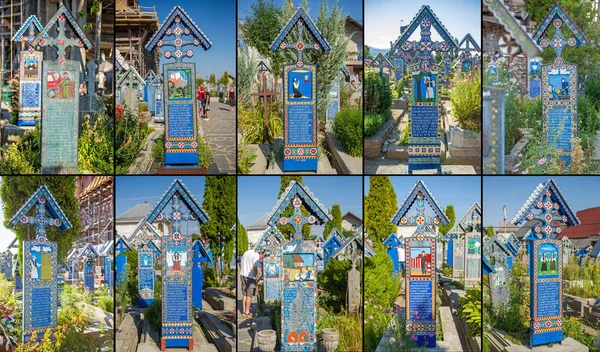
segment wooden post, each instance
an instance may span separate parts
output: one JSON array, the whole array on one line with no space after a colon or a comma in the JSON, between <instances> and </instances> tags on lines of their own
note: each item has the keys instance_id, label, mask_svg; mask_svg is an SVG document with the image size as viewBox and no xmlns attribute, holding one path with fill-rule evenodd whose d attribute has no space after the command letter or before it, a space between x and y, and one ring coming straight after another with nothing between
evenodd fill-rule
<instances>
[{"instance_id":1,"label":"wooden post","mask_svg":"<svg viewBox=\"0 0 600 352\"><path fill-rule=\"evenodd\" d=\"M252 96L257 96L260 103L260 98L263 98L263 112L264 124L263 143L268 143L269 130L268 121L269 123L268 112L268 98L273 97L273 92L268 89L266 83L266 76L264 72L262 74L262 86L258 93L253 93Z\"/></svg>"}]
</instances>

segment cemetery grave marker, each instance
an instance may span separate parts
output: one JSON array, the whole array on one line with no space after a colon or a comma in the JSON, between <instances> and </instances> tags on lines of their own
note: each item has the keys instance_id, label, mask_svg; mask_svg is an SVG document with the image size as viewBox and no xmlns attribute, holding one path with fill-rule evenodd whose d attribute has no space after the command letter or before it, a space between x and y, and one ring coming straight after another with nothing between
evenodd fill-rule
<instances>
[{"instance_id":1,"label":"cemetery grave marker","mask_svg":"<svg viewBox=\"0 0 600 352\"><path fill-rule=\"evenodd\" d=\"M524 239L528 241L530 277L530 347L562 341L563 337L562 327L563 321L562 277L563 261L562 240L556 239L564 227L577 226L581 224L554 180L550 179L537 187L510 223L518 225L534 220L536 221Z\"/></svg>"},{"instance_id":2,"label":"cemetery grave marker","mask_svg":"<svg viewBox=\"0 0 600 352\"><path fill-rule=\"evenodd\" d=\"M448 232L450 236L457 236L450 241L453 247L452 256L449 255L449 263L453 269L453 278L461 277L464 281L465 285L475 285L480 280L481 258L481 208L476 202Z\"/></svg>"},{"instance_id":3,"label":"cemetery grave marker","mask_svg":"<svg viewBox=\"0 0 600 352\"><path fill-rule=\"evenodd\" d=\"M333 253L331 257L342 261L345 260L350 260L351 266L347 276L346 303L348 311L354 312L359 311L361 299L361 292L360 288L361 282L361 277L359 272L356 268L357 264L362 258L364 245L363 238L363 231L361 226L352 236L344 240L344 243Z\"/></svg>"},{"instance_id":4,"label":"cemetery grave marker","mask_svg":"<svg viewBox=\"0 0 600 352\"><path fill-rule=\"evenodd\" d=\"M269 226L280 226L291 225L294 229L294 236L289 242L285 243L282 258L283 279L281 289L281 350L316 350L317 346L316 327L317 320L316 303L316 290L317 282L315 264L316 245L315 241L303 240L302 228L304 224L313 225L322 225L332 220L332 217L307 188L292 180L279 199L267 222ZM291 203L293 207L293 214L289 217L284 217L283 212ZM303 215L301 209L303 204L309 212L308 216Z\"/></svg>"},{"instance_id":5,"label":"cemetery grave marker","mask_svg":"<svg viewBox=\"0 0 600 352\"><path fill-rule=\"evenodd\" d=\"M327 239L323 246L324 262L324 268L326 267L327 263L331 258L333 254L338 248L342 246L344 240L346 240L345 236L341 233L337 227L334 227L329 234Z\"/></svg>"},{"instance_id":6,"label":"cemetery grave marker","mask_svg":"<svg viewBox=\"0 0 600 352\"><path fill-rule=\"evenodd\" d=\"M165 120L165 166L186 166L197 167L198 161L198 132L196 94L196 64L183 62L184 57L191 58L195 52L191 49L184 50L185 46L201 46L205 51L211 48L212 44L209 39L181 7L176 5L145 47L148 52L158 49L162 51L165 59L175 59L174 63L163 64L163 89ZM174 39L165 39L173 35ZM169 51L165 48L174 48Z\"/></svg>"},{"instance_id":7,"label":"cemetery grave marker","mask_svg":"<svg viewBox=\"0 0 600 352\"><path fill-rule=\"evenodd\" d=\"M203 269L201 265L203 263L210 262L211 260L203 244L197 239L192 245L193 249L192 270L192 301L194 309L202 309L203 294L202 290L203 276Z\"/></svg>"},{"instance_id":8,"label":"cemetery grave marker","mask_svg":"<svg viewBox=\"0 0 600 352\"><path fill-rule=\"evenodd\" d=\"M193 258L191 237L181 233L182 221L196 221L201 225L209 220L208 216L181 180L175 180L150 213L146 221L151 224L155 221L170 221L174 232L161 238L162 262L162 317L161 340L161 351L165 351L167 347L187 347L189 351L193 350L193 341L192 276L192 258ZM171 211L167 213L166 208L170 205Z\"/></svg>"},{"instance_id":9,"label":"cemetery grave marker","mask_svg":"<svg viewBox=\"0 0 600 352\"><path fill-rule=\"evenodd\" d=\"M88 243L83 249L80 255L83 259L84 273L84 287L86 291L94 291L95 287L95 263L96 259L99 255L91 243Z\"/></svg>"},{"instance_id":10,"label":"cemetery grave marker","mask_svg":"<svg viewBox=\"0 0 600 352\"><path fill-rule=\"evenodd\" d=\"M42 84L41 147L41 171L45 174L56 174L60 173L77 174L79 123L79 101L78 90L80 82L80 62L66 59L66 49L70 47L73 53L80 48L91 49L92 45L71 13L62 5L48 23L33 41L31 46L56 47L58 60L44 60L42 64ZM49 32L56 24L58 33L54 38L49 36ZM66 25L70 28L74 38L67 38Z\"/></svg>"},{"instance_id":11,"label":"cemetery grave marker","mask_svg":"<svg viewBox=\"0 0 600 352\"><path fill-rule=\"evenodd\" d=\"M326 115L327 120L329 121L333 120L342 107L340 107L341 101L341 94L343 87L342 82L345 82L346 77L350 77L350 73L346 67L347 66L343 66L336 78L333 86L329 93L329 100Z\"/></svg>"},{"instance_id":12,"label":"cemetery grave marker","mask_svg":"<svg viewBox=\"0 0 600 352\"><path fill-rule=\"evenodd\" d=\"M373 63L374 67L380 68L378 74L386 79L387 84L388 83L390 82L390 78L394 75L395 71L395 67L388 59L388 58L381 53L380 53L374 58ZM385 70L383 69L387 69L387 73Z\"/></svg>"},{"instance_id":13,"label":"cemetery grave marker","mask_svg":"<svg viewBox=\"0 0 600 352\"><path fill-rule=\"evenodd\" d=\"M62 304L62 297L64 290L65 278L65 274L68 273L69 269L67 265L62 258L58 265L57 270L57 298L58 296L57 305L59 308Z\"/></svg>"},{"instance_id":14,"label":"cemetery grave marker","mask_svg":"<svg viewBox=\"0 0 600 352\"><path fill-rule=\"evenodd\" d=\"M483 86L483 101L484 99L483 109L483 174L504 174L505 150L505 98L503 89L489 87Z\"/></svg>"},{"instance_id":15,"label":"cemetery grave marker","mask_svg":"<svg viewBox=\"0 0 600 352\"><path fill-rule=\"evenodd\" d=\"M436 285L435 266L436 240L433 236L432 226L448 225L449 221L423 182L419 180L413 187L409 195L404 201L391 221L395 226L416 226L413 236L405 239L406 274L405 295L406 319L406 334L414 336L413 340L418 347L436 347ZM433 216L425 214L425 202L427 202L435 214ZM406 215L415 206L416 214L411 216Z\"/></svg>"},{"instance_id":16,"label":"cemetery grave marker","mask_svg":"<svg viewBox=\"0 0 600 352\"><path fill-rule=\"evenodd\" d=\"M156 261L160 259L160 250L155 243L160 243L161 238L153 225L144 219L140 221L138 225L130 237L130 243L137 248L138 272L138 293L139 291L138 304L139 307L148 307L154 300L154 295L156 279Z\"/></svg>"},{"instance_id":17,"label":"cemetery grave marker","mask_svg":"<svg viewBox=\"0 0 600 352\"><path fill-rule=\"evenodd\" d=\"M111 293L113 292L114 281L113 274L113 261L111 255L107 255L105 256L104 257L104 280L107 286L108 292Z\"/></svg>"},{"instance_id":18,"label":"cemetery grave marker","mask_svg":"<svg viewBox=\"0 0 600 352\"><path fill-rule=\"evenodd\" d=\"M541 58L531 58L528 63L528 69L529 85L528 89L530 98L537 98L541 93L541 78L540 80L541 72Z\"/></svg>"},{"instance_id":19,"label":"cemetery grave marker","mask_svg":"<svg viewBox=\"0 0 600 352\"><path fill-rule=\"evenodd\" d=\"M145 79L145 83L143 95L144 95L143 100L148 103L148 111L153 112L153 108L152 111L150 105L151 101L151 97L154 97L154 86L152 86L152 83L157 75L151 70L147 72Z\"/></svg>"},{"instance_id":20,"label":"cemetery grave marker","mask_svg":"<svg viewBox=\"0 0 600 352\"><path fill-rule=\"evenodd\" d=\"M394 73L397 81L401 80L403 78L404 74L404 69L405 57L404 53L400 52L397 52L393 58L394 60L395 71Z\"/></svg>"},{"instance_id":21,"label":"cemetery grave marker","mask_svg":"<svg viewBox=\"0 0 600 352\"><path fill-rule=\"evenodd\" d=\"M584 34L557 3L552 8L533 35L533 39L543 48L552 47L556 55L554 62L550 64L542 65L541 72L541 77L543 116L543 131L548 145L559 150L562 158L566 163L570 163L570 155L572 147L572 139L577 137L578 130L577 107L578 68L576 64L566 63L562 56L563 50L567 45L571 47L588 46L589 42ZM565 25L574 36L566 39L561 30ZM552 24L554 31L554 38L548 39L545 35Z\"/></svg>"},{"instance_id":22,"label":"cemetery grave marker","mask_svg":"<svg viewBox=\"0 0 600 352\"><path fill-rule=\"evenodd\" d=\"M408 66L409 84L409 91L408 110L409 122L408 173L411 174L415 170L436 169L438 173L442 173L441 160L441 146L439 126L440 122L439 107L441 103L438 92L438 79L442 67L431 62L431 55L432 51L443 54L456 49L457 45L455 40L426 4L413 19L405 31L397 40L392 47L392 51L400 50L406 53L416 51L420 53L419 62ZM442 42L432 42L431 33L432 28L436 30L442 39ZM408 40L415 31L420 27L420 38L418 42Z\"/></svg>"},{"instance_id":23,"label":"cemetery grave marker","mask_svg":"<svg viewBox=\"0 0 600 352\"><path fill-rule=\"evenodd\" d=\"M399 270L399 263L398 248L402 246L402 243L395 233L393 233L384 240L383 245L388 246L387 253L392 261L394 268L393 273L398 276ZM405 273L400 273L403 275Z\"/></svg>"},{"instance_id":24,"label":"cemetery grave marker","mask_svg":"<svg viewBox=\"0 0 600 352\"><path fill-rule=\"evenodd\" d=\"M28 342L35 332L39 340L48 328L55 328L57 324L57 243L47 240L46 233L46 227L56 227L61 231L65 231L73 227L45 185L41 185L13 216L10 220L8 226L13 227L19 224L35 227L35 240L27 240L23 242L23 260L24 264L23 279L23 302L22 339L24 343ZM35 216L28 216L27 213L35 207ZM16 278L15 286L20 282L20 278ZM13 266L18 270L18 265Z\"/></svg>"},{"instance_id":25,"label":"cemetery grave marker","mask_svg":"<svg viewBox=\"0 0 600 352\"><path fill-rule=\"evenodd\" d=\"M571 241L568 237L564 237L562 238L563 246L563 259L564 263L568 264L569 260L573 253L573 246Z\"/></svg>"},{"instance_id":26,"label":"cemetery grave marker","mask_svg":"<svg viewBox=\"0 0 600 352\"><path fill-rule=\"evenodd\" d=\"M281 299L281 292L283 264L282 261L283 249L282 247L285 240L276 227L270 226L264 234L260 238L256 245L255 250L263 253L264 283L264 302L270 302Z\"/></svg>"},{"instance_id":27,"label":"cemetery grave marker","mask_svg":"<svg viewBox=\"0 0 600 352\"><path fill-rule=\"evenodd\" d=\"M116 284L120 287L127 279L127 258L125 254L126 251L130 251L132 249L129 245L121 236L117 234L116 237L115 253L116 273Z\"/></svg>"},{"instance_id":28,"label":"cemetery grave marker","mask_svg":"<svg viewBox=\"0 0 600 352\"><path fill-rule=\"evenodd\" d=\"M43 53L35 50L32 44L37 34L42 31L42 26L36 16L31 15L11 39L16 42L27 42L27 49L20 52L19 61L19 83L20 87L19 92L19 99L18 126L34 126L39 119L41 110L41 71L42 67Z\"/></svg>"},{"instance_id":29,"label":"cemetery grave marker","mask_svg":"<svg viewBox=\"0 0 600 352\"><path fill-rule=\"evenodd\" d=\"M117 84L117 89L120 93L120 100L116 103L122 103L124 107L128 109L137 117L139 113L139 98L140 90L144 87L146 83L134 67L130 66L128 69L118 75Z\"/></svg>"},{"instance_id":30,"label":"cemetery grave marker","mask_svg":"<svg viewBox=\"0 0 600 352\"><path fill-rule=\"evenodd\" d=\"M467 33L463 39L459 42L457 51L459 55L459 60L461 64L461 72L467 72L472 70L475 63L477 63L476 59L473 55L474 52L476 57L481 51L479 46L469 32Z\"/></svg>"},{"instance_id":31,"label":"cemetery grave marker","mask_svg":"<svg viewBox=\"0 0 600 352\"><path fill-rule=\"evenodd\" d=\"M325 52L332 50L330 46L310 17L303 8L299 8L278 35L271 45L271 50L276 52L277 48L284 50L296 50L297 63L283 65L284 145L284 171L317 171L318 157L317 89L317 65L303 62L303 50L314 50ZM286 43L285 41L295 27L297 30L297 41ZM314 43L305 42L303 35L305 28Z\"/></svg>"},{"instance_id":32,"label":"cemetery grave marker","mask_svg":"<svg viewBox=\"0 0 600 352\"><path fill-rule=\"evenodd\" d=\"M252 93L251 96L255 96L260 100L262 97L263 105L263 117L264 121L263 136L263 143L269 143L269 98L273 97L274 93L268 89L267 85L266 74L263 72L261 75L262 83L260 86L260 90L256 93Z\"/></svg>"},{"instance_id":33,"label":"cemetery grave marker","mask_svg":"<svg viewBox=\"0 0 600 352\"><path fill-rule=\"evenodd\" d=\"M160 117L164 116L163 113L163 105L162 103L163 99L162 94L163 78L161 74L157 74L153 80L150 84L153 88L152 90L154 94L149 97L149 109L153 112L155 117Z\"/></svg>"},{"instance_id":34,"label":"cemetery grave marker","mask_svg":"<svg viewBox=\"0 0 600 352\"><path fill-rule=\"evenodd\" d=\"M138 254L138 289L139 295L138 302L138 306L142 308L150 306L154 300L154 295L156 280L155 259L155 250L150 245L151 241L149 242L140 243L137 248Z\"/></svg>"},{"instance_id":35,"label":"cemetery grave marker","mask_svg":"<svg viewBox=\"0 0 600 352\"><path fill-rule=\"evenodd\" d=\"M508 259L510 255L509 251L503 244L498 241L496 237L494 237L484 242L484 256L482 260L486 266L490 267L491 271L488 272L491 299L493 307L498 311L507 305L510 297L509 278L511 267L509 267Z\"/></svg>"}]
</instances>

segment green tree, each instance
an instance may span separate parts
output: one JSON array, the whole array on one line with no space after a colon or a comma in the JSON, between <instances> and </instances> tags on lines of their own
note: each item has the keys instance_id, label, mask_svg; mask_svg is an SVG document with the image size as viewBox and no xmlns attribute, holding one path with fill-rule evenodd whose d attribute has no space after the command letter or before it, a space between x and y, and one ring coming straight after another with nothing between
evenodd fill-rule
<instances>
[{"instance_id":1,"label":"green tree","mask_svg":"<svg viewBox=\"0 0 600 352\"><path fill-rule=\"evenodd\" d=\"M445 210L445 214L449 220L449 224L447 225L440 225L439 227L439 231L441 235L446 235L450 229L454 226L456 220L455 211L453 205L449 204L451 205L446 206Z\"/></svg>"},{"instance_id":2,"label":"green tree","mask_svg":"<svg viewBox=\"0 0 600 352\"><path fill-rule=\"evenodd\" d=\"M367 59L374 59L374 57L370 51L370 47L366 45L364 47L364 58Z\"/></svg>"},{"instance_id":3,"label":"green tree","mask_svg":"<svg viewBox=\"0 0 600 352\"><path fill-rule=\"evenodd\" d=\"M257 63L243 51L239 51L238 56L237 74L239 78L237 93L238 104L245 108L250 108L252 104L252 98L251 94L257 90L255 80L258 72Z\"/></svg>"},{"instance_id":4,"label":"green tree","mask_svg":"<svg viewBox=\"0 0 600 352\"><path fill-rule=\"evenodd\" d=\"M494 229L491 225L486 228L486 236L491 237L493 237L495 233Z\"/></svg>"},{"instance_id":5,"label":"green tree","mask_svg":"<svg viewBox=\"0 0 600 352\"><path fill-rule=\"evenodd\" d=\"M340 232L342 232L342 216L341 209L339 204L335 204L332 206L331 213L333 219L326 224L324 228L323 235L325 237L335 228L337 227Z\"/></svg>"},{"instance_id":6,"label":"green tree","mask_svg":"<svg viewBox=\"0 0 600 352\"><path fill-rule=\"evenodd\" d=\"M240 25L244 41L250 46L256 49L262 57L270 59L273 73L278 76L281 72L283 62L282 57L271 51L270 46L273 41L277 36L284 25L280 19L281 15L281 10L271 2L264 0L259 0L250 6L251 12Z\"/></svg>"},{"instance_id":7,"label":"green tree","mask_svg":"<svg viewBox=\"0 0 600 352\"><path fill-rule=\"evenodd\" d=\"M55 227L46 227L46 235L49 240L57 243L58 249L58 259L65 258L67 253L71 248L74 241L80 237L81 225L79 217L79 209L77 199L75 195L76 187L75 176L69 176L53 177L49 176L2 176L2 184L0 187L0 194L4 207L4 225L7 229L9 221L21 207L41 185L46 185L48 189L72 225L71 229L61 232ZM19 241L19 260L22 264L22 242L26 240L33 240L35 237L35 227L30 225L21 225L19 224L12 229ZM33 216L35 212L35 208L28 212L28 215Z\"/></svg>"},{"instance_id":8,"label":"green tree","mask_svg":"<svg viewBox=\"0 0 600 352\"><path fill-rule=\"evenodd\" d=\"M224 273L220 272L219 265L215 265L217 277L222 281L223 275L229 273L229 266L234 253L234 245L235 231L231 230L236 223L236 180L235 176L206 176L205 183L203 207L211 219L200 226L201 233L206 237L211 239L210 246L216 260L222 256L224 267ZM220 243L224 246L221 248Z\"/></svg>"},{"instance_id":9,"label":"green tree","mask_svg":"<svg viewBox=\"0 0 600 352\"><path fill-rule=\"evenodd\" d=\"M248 249L249 243L247 232L243 225L241 223L238 218L236 227L237 229L237 251L238 255L242 254Z\"/></svg>"},{"instance_id":10,"label":"green tree","mask_svg":"<svg viewBox=\"0 0 600 352\"><path fill-rule=\"evenodd\" d=\"M196 80L196 87L198 88L201 84L205 83L205 79L201 78L202 77L197 77Z\"/></svg>"},{"instance_id":11,"label":"green tree","mask_svg":"<svg viewBox=\"0 0 600 352\"><path fill-rule=\"evenodd\" d=\"M216 86L216 77L214 73L212 74L210 74L209 79L209 83L214 86L215 84Z\"/></svg>"},{"instance_id":12,"label":"green tree","mask_svg":"<svg viewBox=\"0 0 600 352\"><path fill-rule=\"evenodd\" d=\"M292 180L297 182L304 186L302 176L281 176L280 189L278 195L278 199L279 199ZM292 225L288 223L287 225L283 226L278 225L277 227L280 232L284 238L289 239L293 238L294 233L294 229ZM282 213L282 217L290 217L293 213L293 205L290 203L287 207ZM310 231L311 233L310 225L306 224L302 228L302 233L305 239L310 239ZM301 207L301 211L304 216L308 216L309 213L304 204Z\"/></svg>"},{"instance_id":13,"label":"green tree","mask_svg":"<svg viewBox=\"0 0 600 352\"><path fill-rule=\"evenodd\" d=\"M579 76L584 77L594 75L600 72L598 63L600 60L600 53L597 49L596 43L600 40L600 24L595 20L598 13L595 7L595 1L565 0L559 0L560 5L574 23L575 22L591 43L586 47L582 46L576 47L565 46L562 55L566 62L577 64L579 71ZM541 23L557 0L525 0L524 8L534 22ZM543 63L553 63L555 56L555 51L549 46L542 51ZM554 27L550 26L546 34L549 39L553 38L555 31ZM562 31L568 39L571 35L570 31L563 24Z\"/></svg>"},{"instance_id":14,"label":"green tree","mask_svg":"<svg viewBox=\"0 0 600 352\"><path fill-rule=\"evenodd\" d=\"M218 84L222 84L226 86L228 85L229 81L229 75L227 71L224 71L224 72L221 78L219 79Z\"/></svg>"},{"instance_id":15,"label":"green tree","mask_svg":"<svg viewBox=\"0 0 600 352\"><path fill-rule=\"evenodd\" d=\"M388 176L371 176L369 179L369 191L364 201L365 225L365 230L373 240L381 242L387 238L390 234L396 232L396 226L391 221L397 209L397 201L394 189Z\"/></svg>"}]
</instances>

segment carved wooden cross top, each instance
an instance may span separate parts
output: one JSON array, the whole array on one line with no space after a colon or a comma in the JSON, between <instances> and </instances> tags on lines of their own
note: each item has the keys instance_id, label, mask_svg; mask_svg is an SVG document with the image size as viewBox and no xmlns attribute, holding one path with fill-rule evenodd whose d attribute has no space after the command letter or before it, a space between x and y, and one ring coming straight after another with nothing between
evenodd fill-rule
<instances>
[{"instance_id":1,"label":"carved wooden cross top","mask_svg":"<svg viewBox=\"0 0 600 352\"><path fill-rule=\"evenodd\" d=\"M46 238L46 227L59 227L62 223L60 219L46 216L45 204L46 200L42 195L36 204L36 211L35 216L21 216L20 222L24 224L30 224L35 226L36 232L36 239L42 238Z\"/></svg>"},{"instance_id":2,"label":"carved wooden cross top","mask_svg":"<svg viewBox=\"0 0 600 352\"><path fill-rule=\"evenodd\" d=\"M294 227L294 241L301 241L303 238L302 232L302 228L304 224L312 225L316 223L317 219L313 215L305 216L302 214L301 207L303 203L301 197L297 195L292 202L294 209L292 216L288 218L282 216L278 221L278 223L283 226L289 224Z\"/></svg>"},{"instance_id":3,"label":"carved wooden cross top","mask_svg":"<svg viewBox=\"0 0 600 352\"><path fill-rule=\"evenodd\" d=\"M85 35L75 19L63 4L52 18L31 44L33 46L38 45L45 47L53 47L57 48L58 62L61 66L66 60L66 49L70 47L73 48L83 48L88 49L92 48L92 45ZM56 37L49 37L49 31L55 24L57 24L58 33ZM74 38L68 38L65 30L68 23L74 35Z\"/></svg>"}]
</instances>

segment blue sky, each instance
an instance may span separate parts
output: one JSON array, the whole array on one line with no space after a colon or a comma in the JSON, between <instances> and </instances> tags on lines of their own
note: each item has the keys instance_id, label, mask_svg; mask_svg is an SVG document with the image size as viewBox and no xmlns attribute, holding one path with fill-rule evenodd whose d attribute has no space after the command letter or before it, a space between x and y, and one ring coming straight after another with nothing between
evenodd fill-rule
<instances>
[{"instance_id":1,"label":"blue sky","mask_svg":"<svg viewBox=\"0 0 600 352\"><path fill-rule=\"evenodd\" d=\"M140 0L140 6L155 6L157 11L160 24L162 24L175 5L179 5L193 20L196 24L212 42L212 46L207 52L201 47L188 46L183 48L194 50L194 55L185 61L189 62L195 62L197 75L204 77L214 72L218 80L225 71L234 76L236 71L236 40L235 1L204 1L200 4L198 1L182 0L175 2L170 1ZM161 60L161 64L174 62L173 58L165 61L164 56Z\"/></svg>"},{"instance_id":2,"label":"blue sky","mask_svg":"<svg viewBox=\"0 0 600 352\"><path fill-rule=\"evenodd\" d=\"M116 183L115 197L116 201L116 216L119 216L137 204L147 201L154 207L159 199L167 190L169 186L173 183L175 179L180 179L194 196L202 206L205 181L204 177L200 176L177 177L167 176L116 176Z\"/></svg>"},{"instance_id":3,"label":"blue sky","mask_svg":"<svg viewBox=\"0 0 600 352\"><path fill-rule=\"evenodd\" d=\"M543 183L550 179L554 179L562 193L573 210L577 211L595 207L600 205L600 178L596 177L576 176L526 176L522 177L518 176L495 176L491 177L484 177L484 187L483 220L484 226L497 226L503 222L503 206L506 206L507 221L509 222L519 210L537 186L541 183Z\"/></svg>"},{"instance_id":4,"label":"blue sky","mask_svg":"<svg viewBox=\"0 0 600 352\"><path fill-rule=\"evenodd\" d=\"M400 24L408 25L424 4L422 1L399 0L395 1L383 0L365 0L365 45L380 49L389 49L390 41L394 42L400 34ZM472 37L480 46L481 30L481 0L431 0L426 3L454 38L460 41L467 33L471 33ZM411 40L418 40L419 35L418 30L411 36ZM435 42L441 38L436 34L431 36Z\"/></svg>"},{"instance_id":5,"label":"blue sky","mask_svg":"<svg viewBox=\"0 0 600 352\"><path fill-rule=\"evenodd\" d=\"M362 177L358 176L303 176L304 183L314 195L327 209L331 209L333 204L339 204L344 215L348 210L362 218ZM278 199L277 197L280 185L280 176L243 176L238 178L238 216L242 224L245 226L249 225L266 213L271 212Z\"/></svg>"},{"instance_id":6,"label":"blue sky","mask_svg":"<svg viewBox=\"0 0 600 352\"><path fill-rule=\"evenodd\" d=\"M342 9L343 15L348 15L358 22L362 24L362 1L358 0L338 0L338 4ZM250 5L258 2L254 0L238 0L238 17L243 21L251 12L251 7ZM309 0L309 16L316 22L319 8L319 1ZM274 4L280 7L283 3L289 0L271 0ZM293 0L293 3L297 10L300 3L300 0ZM325 0L330 6L336 1L334 0Z\"/></svg>"},{"instance_id":7,"label":"blue sky","mask_svg":"<svg viewBox=\"0 0 600 352\"><path fill-rule=\"evenodd\" d=\"M406 199L416 182L422 180L441 208L445 210L446 206L452 204L454 208L457 219L460 219L471 207L475 203L481 204L481 189L479 176L391 176L390 179L395 190L398 206ZM365 196L368 194L370 177L365 177Z\"/></svg>"}]
</instances>

